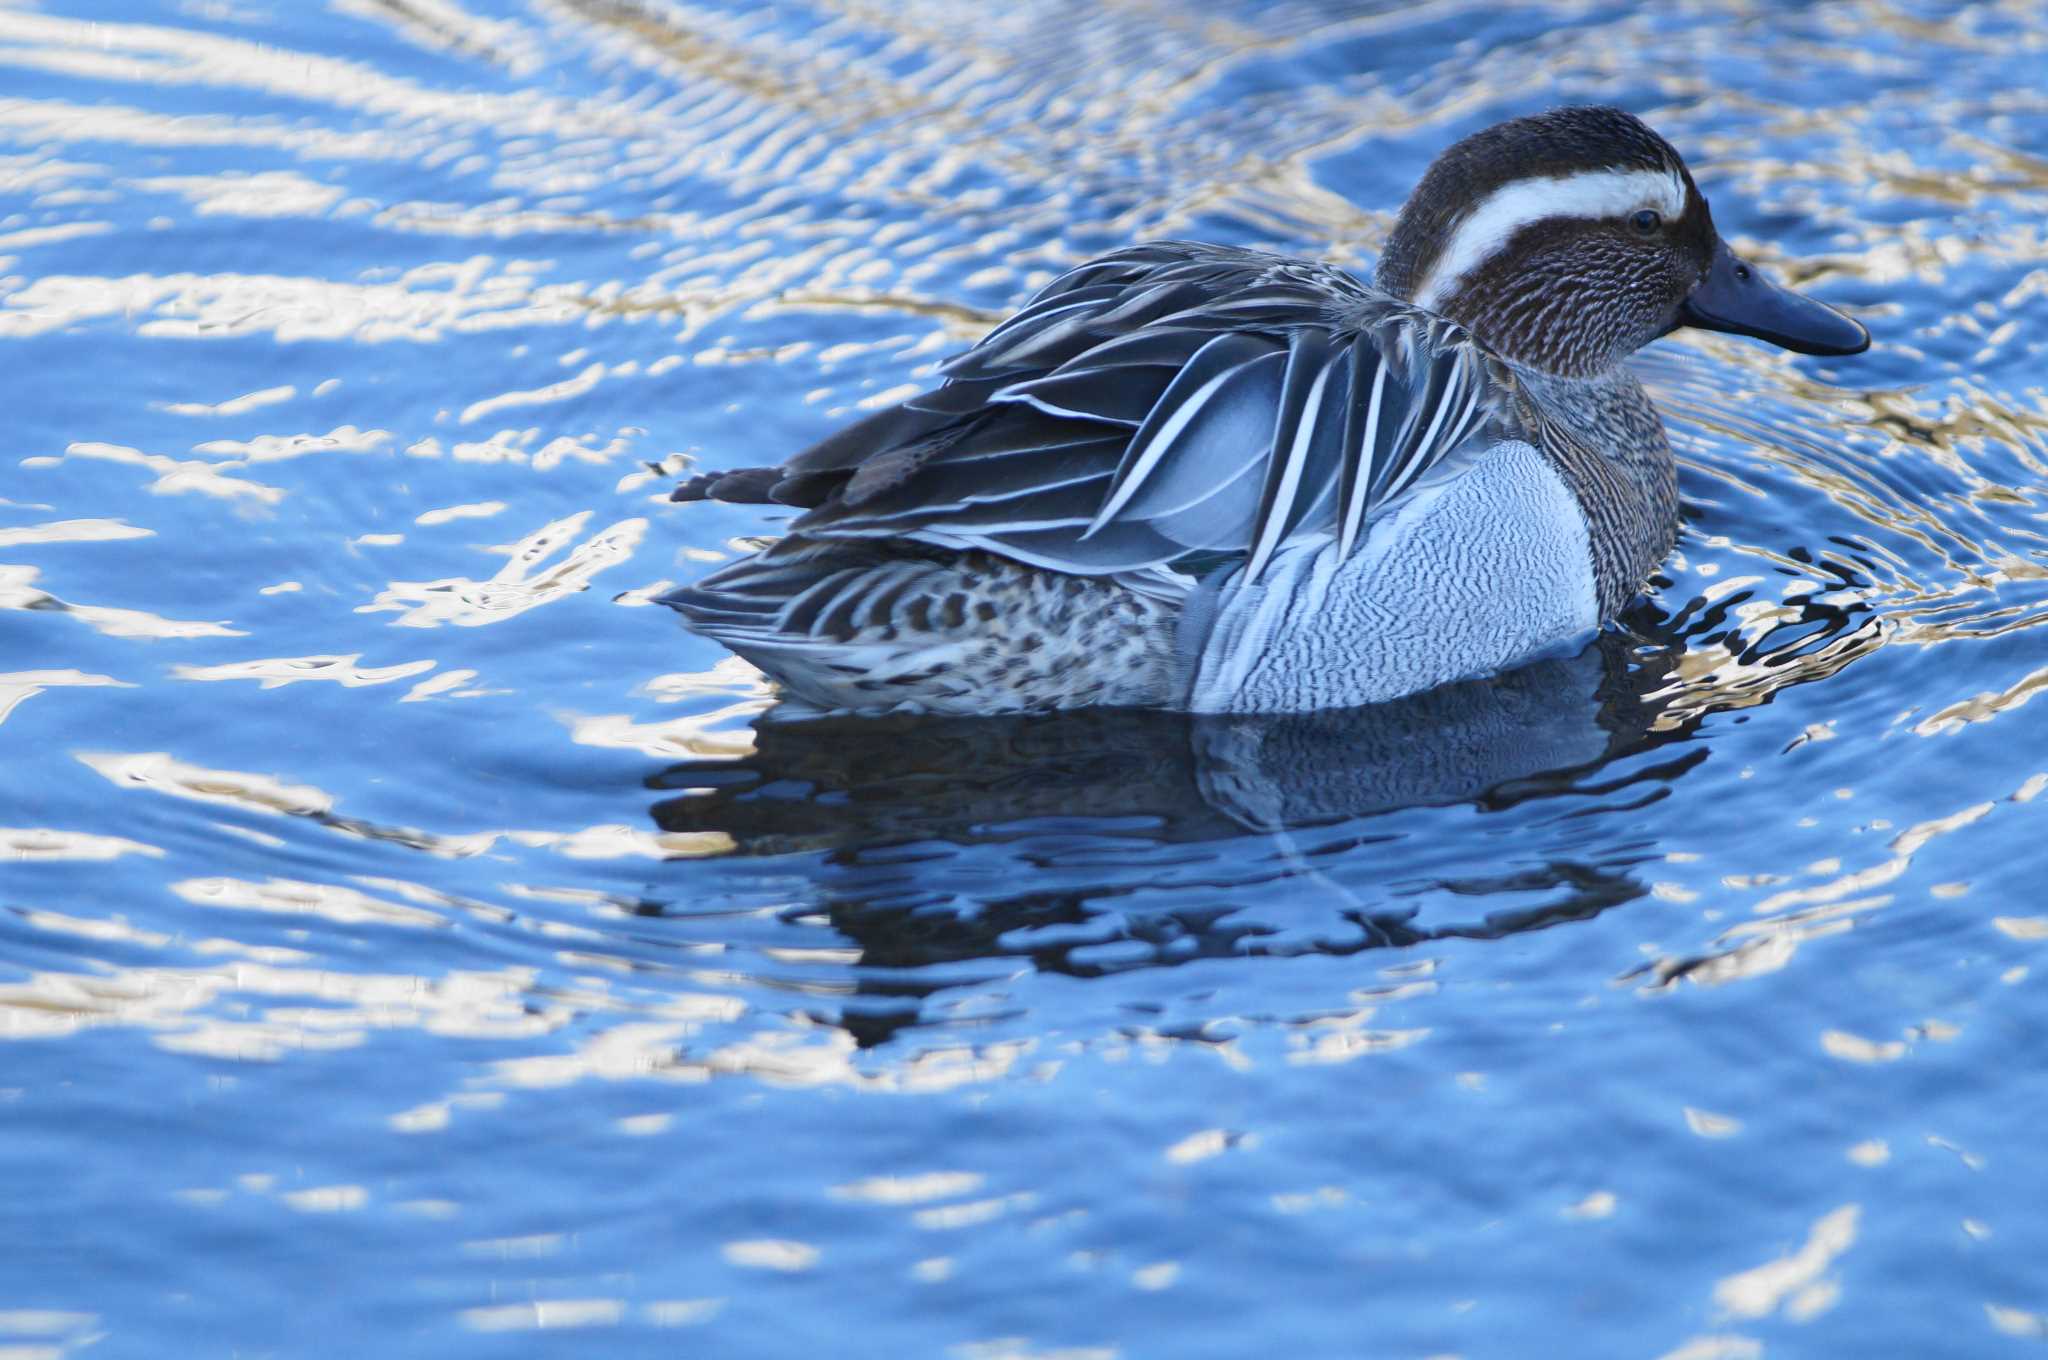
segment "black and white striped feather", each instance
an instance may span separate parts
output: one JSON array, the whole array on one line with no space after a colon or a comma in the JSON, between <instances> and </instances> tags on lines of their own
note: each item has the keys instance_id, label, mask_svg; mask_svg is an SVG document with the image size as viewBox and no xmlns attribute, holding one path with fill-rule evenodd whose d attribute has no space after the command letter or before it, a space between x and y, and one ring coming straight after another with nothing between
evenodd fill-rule
<instances>
[{"instance_id":1,"label":"black and white striped feather","mask_svg":"<svg viewBox=\"0 0 2048 1360\"><path fill-rule=\"evenodd\" d=\"M944 369L946 383L843 430L791 460L770 484L757 473L722 474L725 482L808 510L791 528L809 539L905 539L950 548L979 548L1054 571L1092 576L1159 569L1190 572L1236 558L1254 581L1281 548L1305 534L1335 535L1341 553L1354 552L1374 519L1512 402L1512 381L1502 366L1458 326L1374 291L1334 268L1235 248L1163 241L1119 251L1072 270ZM717 475L680 488L681 500L722 494Z\"/></svg>"}]
</instances>

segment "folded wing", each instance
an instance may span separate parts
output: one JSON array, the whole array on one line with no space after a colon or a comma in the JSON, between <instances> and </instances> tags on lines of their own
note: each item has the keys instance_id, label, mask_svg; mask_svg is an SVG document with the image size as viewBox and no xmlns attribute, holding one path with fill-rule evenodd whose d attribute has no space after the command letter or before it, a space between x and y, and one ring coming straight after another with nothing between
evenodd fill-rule
<instances>
[{"instance_id":1,"label":"folded wing","mask_svg":"<svg viewBox=\"0 0 2048 1360\"><path fill-rule=\"evenodd\" d=\"M791 460L773 480L750 472L701 479L677 492L685 500L739 486L809 510L791 527L809 538L905 538L953 548L979 548L1061 572L1098 575L1243 560L1253 580L1281 547L1301 534L1333 534L1346 554L1361 541L1371 520L1480 428L1505 397L1506 383L1493 360L1457 326L1372 292L1338 270L1232 248L1165 242L1118 251L1068 273L945 369L946 383L843 430Z\"/></svg>"}]
</instances>

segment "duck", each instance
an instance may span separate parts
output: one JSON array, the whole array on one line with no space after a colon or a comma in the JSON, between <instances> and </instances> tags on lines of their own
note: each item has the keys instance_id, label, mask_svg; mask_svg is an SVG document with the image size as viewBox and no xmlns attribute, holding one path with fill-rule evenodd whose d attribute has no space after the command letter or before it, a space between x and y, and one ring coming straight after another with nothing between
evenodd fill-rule
<instances>
[{"instance_id":1,"label":"duck","mask_svg":"<svg viewBox=\"0 0 2048 1360\"><path fill-rule=\"evenodd\" d=\"M1778 285L1728 248L1679 152L1634 114L1609 106L1571 106L1511 119L1461 138L1436 157L1400 210L1369 284L1334 265L1227 245L1154 240L1073 267L940 370L938 385L859 420L777 466L698 473L670 496L798 508L783 537L659 598L691 628L760 668L800 712L991 714L1108 706L1218 713L1296 713L1373 704L1582 649L1633 600L1676 543L1680 520L1675 458L1657 411L1626 359L1681 326L1731 333L1806 355L1849 356L1869 348L1869 331L1831 306Z\"/></svg>"}]
</instances>

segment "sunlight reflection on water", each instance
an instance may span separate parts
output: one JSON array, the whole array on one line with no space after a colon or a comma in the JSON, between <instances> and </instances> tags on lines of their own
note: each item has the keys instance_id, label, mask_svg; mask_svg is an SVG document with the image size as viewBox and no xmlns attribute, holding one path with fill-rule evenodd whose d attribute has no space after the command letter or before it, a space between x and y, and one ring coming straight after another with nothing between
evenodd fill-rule
<instances>
[{"instance_id":1,"label":"sunlight reflection on water","mask_svg":"<svg viewBox=\"0 0 2048 1360\"><path fill-rule=\"evenodd\" d=\"M2032 314L2048 282L2048 32L2032 4L1463 4L739 6L644 0L337 0L337 4L0 3L0 369L14 470L0 489L0 1176L21 1253L0 1271L0 1352L464 1354L507 1332L700 1335L720 1353L1085 1354L1526 1354L1531 1335L1659 1356L1934 1352L2042 1335L2048 1302L2037 1125L2011 1054L2038 1023L2040 741L2048 406ZM1262 722L1108 712L982 722L762 722L770 687L647 602L781 529L780 511L664 502L687 469L777 459L900 392L1077 258L1162 234L1261 245L1367 267L1399 200L1436 148L1501 116L1571 99L1624 102L1682 147L1733 241L1871 324L1870 355L1818 363L1719 338L1679 337L1641 359L1681 457L1687 533L1644 602L1585 655L1373 710Z\"/></svg>"}]
</instances>

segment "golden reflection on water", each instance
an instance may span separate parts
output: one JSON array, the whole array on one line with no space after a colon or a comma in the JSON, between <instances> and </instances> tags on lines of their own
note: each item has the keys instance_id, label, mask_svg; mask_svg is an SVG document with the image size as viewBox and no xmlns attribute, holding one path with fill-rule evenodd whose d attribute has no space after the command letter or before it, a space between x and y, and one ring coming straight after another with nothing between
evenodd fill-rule
<instances>
[{"instance_id":1,"label":"golden reflection on water","mask_svg":"<svg viewBox=\"0 0 2048 1360\"><path fill-rule=\"evenodd\" d=\"M124 837L49 828L18 828L0 827L0 862L65 861L95 862L113 860L127 854L139 854L154 858L164 857L163 849Z\"/></svg>"},{"instance_id":2,"label":"golden reflection on water","mask_svg":"<svg viewBox=\"0 0 2048 1360\"><path fill-rule=\"evenodd\" d=\"M389 683L433 670L437 664L433 659L381 667L360 667L361 653L345 655L273 658L208 666L174 665L169 674L181 680L204 681L255 680L262 689L272 689L306 681L328 681L350 688Z\"/></svg>"},{"instance_id":3,"label":"golden reflection on water","mask_svg":"<svg viewBox=\"0 0 2048 1360\"><path fill-rule=\"evenodd\" d=\"M424 628L444 626L472 627L500 622L585 589L600 572L629 560L647 531L649 521L639 517L616 522L575 544L593 512L581 511L538 528L517 541L486 550L509 559L488 581L454 577L430 582L394 582L357 613L396 612L395 626ZM566 555L551 563L546 560L566 548Z\"/></svg>"},{"instance_id":4,"label":"golden reflection on water","mask_svg":"<svg viewBox=\"0 0 2048 1360\"><path fill-rule=\"evenodd\" d=\"M1729 363L1713 369L1678 364L1670 352L1650 354L1642 364L1685 452L1702 430L1768 457L1767 472L1786 474L1874 531L1849 542L1838 529L1829 546L1795 559L1776 547L1709 538L1712 549L1738 548L1775 572L1711 579L1718 568L1702 565L1695 574L1695 607L1776 586L1781 601L1745 598L1729 611L1734 637L1695 642L1679 660L1660 726L1668 730L1705 709L1753 707L1788 685L1824 679L1886 645L1929 646L1998 636L2048 621L2048 607L2002 597L2000 586L2048 579L2048 532L2007 527L2004 542L1974 537L1984 505L2032 506L2040 493L1992 481L1978 469L1987 449L2016 457L2028 471L2042 470L2048 420L1994 399L1972 409L1970 384L1959 382L1938 407L1903 390L1852 394L1801 376L1786 365L1710 340L1701 346ZM1745 406L1789 399L1855 432L1859 426L1880 436L1880 446L1829 447L1782 420L1779 405L1754 413ZM1893 459L1928 460L1962 481L1958 493L1936 501L1907 492L1885 465ZM1946 729L1961 714L2023 703L2032 685L2021 679L2009 695L1952 700L1916 729L1924 736ZM1767 494L1719 456L1711 465L1688 460L1688 467L1739 494L1764 500ZM1829 624L1790 652L1765 645L1781 629L1803 630L1818 603ZM1909 568L1902 551L1937 555L1945 570L1937 578ZM1672 565L1688 571L1684 544Z\"/></svg>"},{"instance_id":5,"label":"golden reflection on water","mask_svg":"<svg viewBox=\"0 0 2048 1360\"><path fill-rule=\"evenodd\" d=\"M948 84L903 80L865 57L849 62L828 44L794 62L787 43L764 48L740 20L695 12L688 33L636 5L571 5L576 21L630 34L630 60L675 62L717 93L683 113L586 102L574 108L530 93L451 96L333 59L302 54L279 64L253 42L130 25L92 25L34 15L0 14L0 34L21 40L14 59L139 85L183 81L288 94L378 117L380 129L346 136L254 119L158 115L132 108L0 100L0 124L51 140L115 140L130 145L270 145L313 159L436 159L426 137L533 133L532 152L505 150L488 162L498 183L526 194L564 196L607 179L705 177L758 200L746 215L753 231L778 226L773 198L806 181L955 212L973 203L943 188L970 166L1032 175L1048 157L1082 171L1162 154L1142 125L1168 116L1217 69L1216 31L1156 37L1136 80L1105 81L1103 66L1055 46L1045 55L1098 95L1047 117L1018 117L1035 96L1029 86L964 113ZM475 236L526 230L635 231L690 243L633 285L539 285L513 272L500 290L432 289L431 267L390 285L224 275L120 279L38 277L5 299L0 334L33 335L96 316L156 312L144 334L234 335L250 325L279 337L431 338L450 330L610 315L683 317L687 336L715 315L757 304L809 307L865 306L954 318L963 337L992 318L916 287L958 248L879 238L865 247L832 240L790 255L748 247L723 257L698 242L729 237L740 219L680 212L617 222L599 213L554 211L514 200L481 205L366 202L293 171L258 175L156 176L137 186L185 198L196 212L249 216L371 216L380 227ZM1284 160L1272 197L1297 204L1273 221L1357 213ZM1002 261L1000 231L971 246L993 261L974 277L980 287L1022 287L1051 276L1051 266L1020 272ZM461 48L493 51L502 30L451 10L427 26ZM949 135L880 154L902 120L949 128ZM907 39L957 45L979 29L950 23L937 32L927 11ZM687 126L689 137L664 136L658 156L641 153L631 133L671 133ZM1270 169L1236 164L1217 181L1266 180ZM1289 41L1241 35L1240 51ZM583 143L563 143L563 126L583 129ZM1040 211L1051 222L1062 206L1057 199Z\"/></svg>"},{"instance_id":6,"label":"golden reflection on water","mask_svg":"<svg viewBox=\"0 0 2048 1360\"><path fill-rule=\"evenodd\" d=\"M1831 1308L1840 1298L1840 1285L1825 1277L1835 1261L1856 1244L1861 1207L1850 1203L1828 1213L1815 1223L1803 1245L1790 1254L1720 1281L1714 1289L1714 1301L1733 1318L1758 1319L1782 1309L1790 1321L1805 1322Z\"/></svg>"},{"instance_id":7,"label":"golden reflection on water","mask_svg":"<svg viewBox=\"0 0 2048 1360\"><path fill-rule=\"evenodd\" d=\"M606 979L586 974L571 989L538 986L535 969L457 970L436 976L339 972L296 948L247 946L222 938L187 941L109 921L27 912L23 923L54 933L159 951L169 949L224 956L220 963L99 968L91 972L43 971L0 987L0 1038L45 1039L104 1025L141 1029L159 1049L242 1062L276 1062L296 1055L361 1045L373 1030L399 1028L464 1039L529 1039L555 1034L574 1023L579 1036L571 1050L494 1060L479 1080L485 1089L550 1089L588 1080L660 1080L693 1083L736 1074L784 1087L846 1086L866 1091L937 1092L1008 1077L1036 1045L1025 1042L934 1047L884 1067L856 1061L856 1042L843 1030L788 1018L782 1027L697 1049L692 1041L709 1024L729 1024L748 1014L749 1004L731 994L668 989L658 997L614 995ZM276 912L349 924L447 927L444 916L335 885L279 882L257 884L215 879L176 885L197 906ZM473 1091L451 1093L445 1103L393 1112L394 1127L411 1134L447 1128L451 1110L486 1098ZM594 1015L615 1017L592 1028Z\"/></svg>"},{"instance_id":8,"label":"golden reflection on water","mask_svg":"<svg viewBox=\"0 0 2048 1360\"><path fill-rule=\"evenodd\" d=\"M1645 977L1650 988L1668 986L1680 979L1708 986L1754 978L1785 969L1803 943L1855 929L1868 914L1893 904L1896 895L1884 890L1907 874L1915 855L1935 840L1972 826L2004 807L2025 806L2048 788L2048 774L2036 774L2003 799L1972 803L1949 815L1917 823L1889 839L1887 858L1849 870L1838 857L1815 862L1807 871L1821 882L1780 888L1751 907L1754 919L1731 924L1698 957L1662 958L1627 975ZM1934 886L1933 895L1944 901L1968 895L1970 884L1966 881ZM1768 875L1761 879L1723 882L1729 888L1769 887L1787 880ZM1917 1038L1946 1038L1944 1022L1931 1021L1918 1032ZM1883 831L1889 824L1877 821L1869 829Z\"/></svg>"},{"instance_id":9,"label":"golden reflection on water","mask_svg":"<svg viewBox=\"0 0 2048 1360\"><path fill-rule=\"evenodd\" d=\"M0 610L30 610L60 613L112 638L152 640L247 636L244 632L218 622L173 620L145 610L68 602L32 584L40 573L37 567L0 564ZM92 683L87 681L46 681L42 683ZM58 672L37 672L52 675Z\"/></svg>"},{"instance_id":10,"label":"golden reflection on water","mask_svg":"<svg viewBox=\"0 0 2048 1360\"><path fill-rule=\"evenodd\" d=\"M570 739L583 746L637 751L647 755L669 759L742 758L756 749L752 729L739 720L758 714L769 705L766 699L753 699L716 710L653 723L638 723L628 715L620 714L573 718L570 722Z\"/></svg>"},{"instance_id":11,"label":"golden reflection on water","mask_svg":"<svg viewBox=\"0 0 2048 1360\"><path fill-rule=\"evenodd\" d=\"M564 322L588 315L581 285L535 283L536 264L514 260L498 267L486 256L466 262L417 266L390 282L347 282L315 278L222 274L133 275L117 279L45 274L0 297L0 339L25 339L61 331L95 319L140 316L138 334L165 338L218 339L267 334L280 341L331 340L428 342L450 335Z\"/></svg>"},{"instance_id":12,"label":"golden reflection on water","mask_svg":"<svg viewBox=\"0 0 2048 1360\"><path fill-rule=\"evenodd\" d=\"M91 1347L107 1335L99 1316L93 1313L50 1309L9 1308L0 1310L0 1355L9 1360L58 1360Z\"/></svg>"},{"instance_id":13,"label":"golden reflection on water","mask_svg":"<svg viewBox=\"0 0 2048 1360\"><path fill-rule=\"evenodd\" d=\"M244 499L271 506L282 500L286 493L282 488L234 476L223 469L241 466L240 459L221 463L198 460L182 460L163 454L148 454L134 448L91 441L78 441L67 446L62 456L36 455L21 460L20 466L26 469L54 468L71 459L94 460L140 466L158 475L147 489L156 495L194 492L228 501Z\"/></svg>"},{"instance_id":14,"label":"golden reflection on water","mask_svg":"<svg viewBox=\"0 0 2048 1360\"><path fill-rule=\"evenodd\" d=\"M113 677L66 668L38 671L0 672L0 725L4 723L21 703L52 688L89 687L133 687ZM0 568L0 607L6 607L6 573Z\"/></svg>"}]
</instances>

